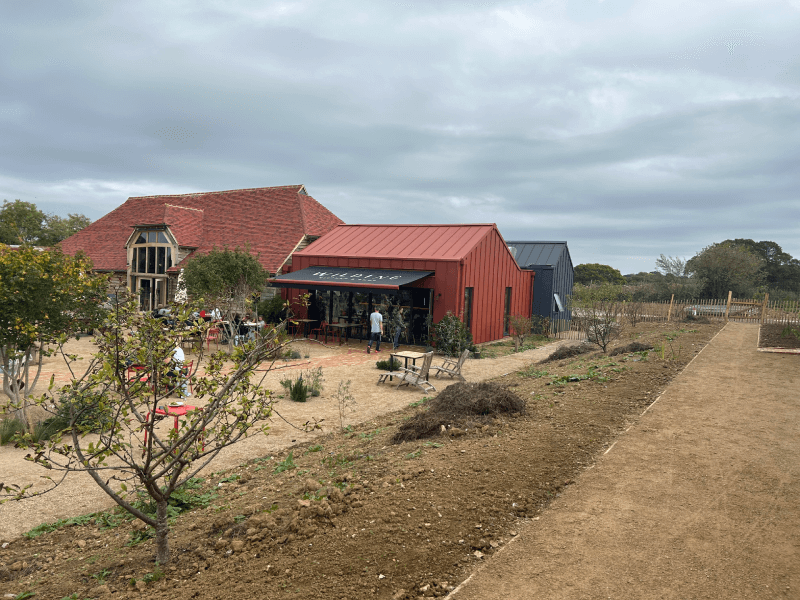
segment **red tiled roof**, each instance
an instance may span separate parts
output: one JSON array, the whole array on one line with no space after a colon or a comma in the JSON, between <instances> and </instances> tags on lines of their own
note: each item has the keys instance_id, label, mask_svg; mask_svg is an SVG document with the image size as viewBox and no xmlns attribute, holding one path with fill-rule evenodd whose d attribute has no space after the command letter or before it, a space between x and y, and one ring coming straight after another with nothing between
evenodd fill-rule
<instances>
[{"instance_id":1,"label":"red tiled roof","mask_svg":"<svg viewBox=\"0 0 800 600\"><path fill-rule=\"evenodd\" d=\"M346 225L342 224L314 242L314 244L295 254L306 256L332 256L354 258L387 258L421 260L459 260L466 257L479 241L497 227L493 224L445 225Z\"/></svg>"},{"instance_id":2,"label":"red tiled roof","mask_svg":"<svg viewBox=\"0 0 800 600\"><path fill-rule=\"evenodd\" d=\"M194 247L201 247L203 238L203 229L204 211L200 209L165 204L164 219L164 223L168 224L171 231L179 242L179 246Z\"/></svg>"},{"instance_id":3,"label":"red tiled roof","mask_svg":"<svg viewBox=\"0 0 800 600\"><path fill-rule=\"evenodd\" d=\"M134 225L147 224L167 224L181 246L194 247L201 253L210 251L214 247L243 247L249 243L251 251L257 254L263 267L274 273L305 235L320 236L343 222L306 193L302 185L286 186L176 195L131 197L124 204L61 243L64 252L74 254L81 249L90 256L97 271L123 271L127 269L125 245Z\"/></svg>"}]
</instances>

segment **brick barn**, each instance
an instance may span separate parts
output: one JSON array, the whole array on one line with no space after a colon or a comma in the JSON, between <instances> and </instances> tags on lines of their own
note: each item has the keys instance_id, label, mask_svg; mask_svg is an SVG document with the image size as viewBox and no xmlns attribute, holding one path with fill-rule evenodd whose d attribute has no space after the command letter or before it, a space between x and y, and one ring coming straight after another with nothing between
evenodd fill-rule
<instances>
[{"instance_id":1,"label":"brick barn","mask_svg":"<svg viewBox=\"0 0 800 600\"><path fill-rule=\"evenodd\" d=\"M138 295L142 311L166 305L174 298L179 274L185 262L198 253L205 253L214 248L250 246L250 251L257 255L262 266L271 274L280 274L291 263L293 254L343 222L309 195L303 185L295 185L188 194L132 197L119 207L61 243L64 252L70 255L82 250L92 259L95 272L111 274L110 293L123 288Z\"/></svg>"}]
</instances>

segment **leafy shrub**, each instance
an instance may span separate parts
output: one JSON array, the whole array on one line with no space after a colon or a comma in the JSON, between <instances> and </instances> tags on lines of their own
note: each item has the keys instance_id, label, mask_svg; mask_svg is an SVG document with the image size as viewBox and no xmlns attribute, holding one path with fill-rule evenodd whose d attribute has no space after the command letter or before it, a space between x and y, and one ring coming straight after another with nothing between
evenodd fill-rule
<instances>
[{"instance_id":1,"label":"leafy shrub","mask_svg":"<svg viewBox=\"0 0 800 600\"><path fill-rule=\"evenodd\" d=\"M55 416L43 422L49 425L54 424L62 429L70 427L73 422L79 430L86 432L97 432L107 428L113 419L110 409L103 394L85 394L81 395L71 392L61 396L57 405Z\"/></svg>"},{"instance_id":2,"label":"leafy shrub","mask_svg":"<svg viewBox=\"0 0 800 600\"><path fill-rule=\"evenodd\" d=\"M457 356L465 349L473 345L473 340L472 335L461 318L449 311L438 323L434 324L434 332L437 349L448 356Z\"/></svg>"},{"instance_id":3,"label":"leafy shrub","mask_svg":"<svg viewBox=\"0 0 800 600\"><path fill-rule=\"evenodd\" d=\"M400 361L393 357L389 357L389 359L381 360L376 362L376 367L381 370L392 371L399 369L401 365Z\"/></svg>"},{"instance_id":4,"label":"leafy shrub","mask_svg":"<svg viewBox=\"0 0 800 600\"><path fill-rule=\"evenodd\" d=\"M550 319L551 318L539 315L532 315L531 320L531 334L540 335L546 337L550 337Z\"/></svg>"},{"instance_id":5,"label":"leafy shrub","mask_svg":"<svg viewBox=\"0 0 800 600\"><path fill-rule=\"evenodd\" d=\"M258 302L257 309L258 314L264 317L265 322L275 324L279 323L283 320L285 313L284 301L279 294L269 299Z\"/></svg>"},{"instance_id":6,"label":"leafy shrub","mask_svg":"<svg viewBox=\"0 0 800 600\"><path fill-rule=\"evenodd\" d=\"M10 442L16 434L23 434L26 430L24 422L22 420L13 418L4 418L0 423L0 445L4 445Z\"/></svg>"},{"instance_id":7,"label":"leafy shrub","mask_svg":"<svg viewBox=\"0 0 800 600\"><path fill-rule=\"evenodd\" d=\"M309 387L303 377L302 372L296 380L289 378L280 381L281 384L286 390L291 400L297 402L306 402L309 395Z\"/></svg>"}]
</instances>

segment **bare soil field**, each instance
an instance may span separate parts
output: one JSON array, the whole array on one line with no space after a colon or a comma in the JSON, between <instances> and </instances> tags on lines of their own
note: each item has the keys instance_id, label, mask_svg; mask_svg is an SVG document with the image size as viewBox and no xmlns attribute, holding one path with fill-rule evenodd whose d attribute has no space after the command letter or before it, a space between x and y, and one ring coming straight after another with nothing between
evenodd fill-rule
<instances>
[{"instance_id":1,"label":"bare soil field","mask_svg":"<svg viewBox=\"0 0 800 600\"><path fill-rule=\"evenodd\" d=\"M784 335L786 329L785 325L769 324L760 326L759 339L759 348L775 348L800 349L800 338L790 334Z\"/></svg>"},{"instance_id":2,"label":"bare soil field","mask_svg":"<svg viewBox=\"0 0 800 600\"><path fill-rule=\"evenodd\" d=\"M421 391L376 387L375 355L365 356L362 347L311 349L310 365L325 365L326 389L322 396L300 406L283 399L277 407L288 421L299 424L311 417L325 419L326 434L304 434L277 418L270 436L250 439L221 456L195 493L205 495L205 506L177 516L171 534L172 562L164 567L153 564L153 542L141 533L134 523L111 515L87 517L82 524L60 527L32 538L18 536L38 523L108 508L108 503L94 486L76 478L71 491L53 493L0 510L4 547L0 549L0 592L14 594L32 591L40 598L183 598L408 598L444 596L518 534L527 520L535 519L631 425L720 328L721 324L642 324L628 331L621 345L634 341L656 349L610 355L594 352L541 363L561 343L496 358L467 361L464 372L469 382L489 381L524 401L525 409L509 414L473 416L435 436L401 443L392 442L399 428L433 404ZM357 404L345 432L339 431L338 410L332 395L339 380L351 379ZM13 472L20 478L37 476L13 449L1 448L0 455L4 476L19 462L28 469Z\"/></svg>"}]
</instances>

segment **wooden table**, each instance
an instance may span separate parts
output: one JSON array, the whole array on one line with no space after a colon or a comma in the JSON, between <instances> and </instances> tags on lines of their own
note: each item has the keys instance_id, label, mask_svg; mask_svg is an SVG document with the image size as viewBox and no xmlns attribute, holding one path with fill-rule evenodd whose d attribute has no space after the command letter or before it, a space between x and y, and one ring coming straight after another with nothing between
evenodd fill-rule
<instances>
[{"instance_id":1,"label":"wooden table","mask_svg":"<svg viewBox=\"0 0 800 600\"><path fill-rule=\"evenodd\" d=\"M307 328L309 323L312 323L317 321L314 319L292 319L290 320L298 323L302 323L303 334L302 336L303 338L307 338Z\"/></svg>"},{"instance_id":2,"label":"wooden table","mask_svg":"<svg viewBox=\"0 0 800 600\"><path fill-rule=\"evenodd\" d=\"M417 359L425 358L426 354L424 353L408 351L401 351L403 352L390 353L390 357L404 358L404 368L408 369L408 361L411 360L413 365L415 365Z\"/></svg>"},{"instance_id":3,"label":"wooden table","mask_svg":"<svg viewBox=\"0 0 800 600\"><path fill-rule=\"evenodd\" d=\"M341 322L337 323L329 323L327 327L338 330L339 340L339 346L348 341L348 337L349 329L353 327L359 325L352 323L344 323ZM341 332L344 331L344 342L342 340ZM325 341L327 344L327 331L325 337Z\"/></svg>"}]
</instances>

